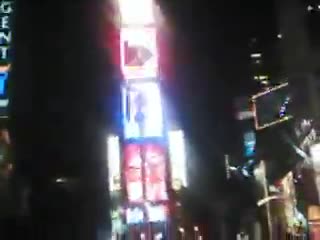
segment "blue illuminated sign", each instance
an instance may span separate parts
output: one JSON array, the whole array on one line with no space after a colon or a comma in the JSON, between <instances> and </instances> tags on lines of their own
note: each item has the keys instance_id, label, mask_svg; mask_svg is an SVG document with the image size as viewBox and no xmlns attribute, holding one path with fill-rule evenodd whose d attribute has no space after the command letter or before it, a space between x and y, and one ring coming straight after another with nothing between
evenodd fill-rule
<instances>
[{"instance_id":1,"label":"blue illuminated sign","mask_svg":"<svg viewBox=\"0 0 320 240\"><path fill-rule=\"evenodd\" d=\"M123 119L124 129L124 135L125 139L136 139L152 137L163 137L163 116L161 100L160 91L158 83L154 82L136 82L128 85L122 92Z\"/></svg>"},{"instance_id":2,"label":"blue illuminated sign","mask_svg":"<svg viewBox=\"0 0 320 240\"><path fill-rule=\"evenodd\" d=\"M255 135L254 131L249 131L251 132L246 132L244 135L244 153L245 157L253 157L255 155L256 141Z\"/></svg>"},{"instance_id":3,"label":"blue illuminated sign","mask_svg":"<svg viewBox=\"0 0 320 240\"><path fill-rule=\"evenodd\" d=\"M7 97L6 96L6 87L8 76L8 72L0 72L0 99L3 96Z\"/></svg>"}]
</instances>

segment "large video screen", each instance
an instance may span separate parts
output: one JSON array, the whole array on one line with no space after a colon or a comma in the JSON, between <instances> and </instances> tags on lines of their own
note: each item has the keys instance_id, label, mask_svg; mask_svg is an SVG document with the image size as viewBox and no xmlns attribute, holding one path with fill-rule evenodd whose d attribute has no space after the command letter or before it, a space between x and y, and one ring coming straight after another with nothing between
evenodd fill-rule
<instances>
[{"instance_id":1,"label":"large video screen","mask_svg":"<svg viewBox=\"0 0 320 240\"><path fill-rule=\"evenodd\" d=\"M125 146L124 150L125 172L125 180L127 192L128 200L131 202L141 202L143 199L143 190L142 167L142 154L140 146L136 144L130 144L126 146Z\"/></svg>"},{"instance_id":2,"label":"large video screen","mask_svg":"<svg viewBox=\"0 0 320 240\"><path fill-rule=\"evenodd\" d=\"M159 137L163 136L163 116L160 92L159 85L154 82L139 82L130 84L123 89L123 112L124 134L124 139L134 139L150 137Z\"/></svg>"},{"instance_id":3,"label":"large video screen","mask_svg":"<svg viewBox=\"0 0 320 240\"><path fill-rule=\"evenodd\" d=\"M252 98L254 107L255 121L256 129L259 130L276 124L290 119L292 118L290 106L292 100L287 83L283 84L256 95Z\"/></svg>"},{"instance_id":4,"label":"large video screen","mask_svg":"<svg viewBox=\"0 0 320 240\"><path fill-rule=\"evenodd\" d=\"M145 166L146 182L145 180L146 188L146 199L149 201L154 202L168 200L167 190L166 185L167 168L166 167L167 159L167 155L164 147L160 145L152 144L148 144L144 146L145 156Z\"/></svg>"},{"instance_id":5,"label":"large video screen","mask_svg":"<svg viewBox=\"0 0 320 240\"><path fill-rule=\"evenodd\" d=\"M152 202L166 201L168 198L166 182L167 178L167 154L164 146L157 144L130 144L125 146L124 150L125 168L125 180L128 198L129 202L138 203L144 200ZM145 189L145 194L143 193L143 189Z\"/></svg>"},{"instance_id":6,"label":"large video screen","mask_svg":"<svg viewBox=\"0 0 320 240\"><path fill-rule=\"evenodd\" d=\"M121 66L125 80L126 79L156 78L158 74L158 58L157 49L156 28L150 28L142 27L140 28L125 28L121 29L121 44L120 48L121 52Z\"/></svg>"},{"instance_id":7,"label":"large video screen","mask_svg":"<svg viewBox=\"0 0 320 240\"><path fill-rule=\"evenodd\" d=\"M154 8L153 4L153 0L119 0L119 4L121 15L121 21L122 25L147 25L155 23L153 8Z\"/></svg>"}]
</instances>

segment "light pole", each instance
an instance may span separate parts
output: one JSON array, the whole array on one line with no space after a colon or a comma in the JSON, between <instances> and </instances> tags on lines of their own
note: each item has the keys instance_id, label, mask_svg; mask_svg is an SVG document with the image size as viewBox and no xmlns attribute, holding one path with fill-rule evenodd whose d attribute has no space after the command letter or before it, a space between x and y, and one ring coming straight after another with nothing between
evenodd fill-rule
<instances>
[{"instance_id":1,"label":"light pole","mask_svg":"<svg viewBox=\"0 0 320 240\"><path fill-rule=\"evenodd\" d=\"M181 234L181 240L185 240L185 232L184 228L180 227L179 230L179 231Z\"/></svg>"},{"instance_id":2,"label":"light pole","mask_svg":"<svg viewBox=\"0 0 320 240\"><path fill-rule=\"evenodd\" d=\"M194 239L197 240L198 240L199 231L199 227L198 226L194 226Z\"/></svg>"}]
</instances>

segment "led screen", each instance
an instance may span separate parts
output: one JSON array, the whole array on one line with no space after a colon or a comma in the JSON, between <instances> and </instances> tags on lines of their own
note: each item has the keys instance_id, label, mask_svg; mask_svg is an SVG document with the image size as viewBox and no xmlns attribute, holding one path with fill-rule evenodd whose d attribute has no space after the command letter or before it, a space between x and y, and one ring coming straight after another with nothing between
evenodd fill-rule
<instances>
[{"instance_id":1,"label":"led screen","mask_svg":"<svg viewBox=\"0 0 320 240\"><path fill-rule=\"evenodd\" d=\"M157 144L130 144L125 147L124 151L125 163L125 175L128 199L131 202L140 202L144 200L147 200L151 202L163 201L168 200L167 190L166 185L166 161L167 163L165 147ZM145 189L145 194L143 193L143 189ZM142 165L144 167L142 170Z\"/></svg>"},{"instance_id":2,"label":"led screen","mask_svg":"<svg viewBox=\"0 0 320 240\"><path fill-rule=\"evenodd\" d=\"M125 79L155 78L158 73L158 62L157 49L156 32L155 28L122 28L121 31L121 66Z\"/></svg>"},{"instance_id":3,"label":"led screen","mask_svg":"<svg viewBox=\"0 0 320 240\"><path fill-rule=\"evenodd\" d=\"M120 148L119 137L115 136L110 136L107 138L108 160L109 180L109 190L111 191L115 191L120 189L121 188L120 179Z\"/></svg>"},{"instance_id":4,"label":"led screen","mask_svg":"<svg viewBox=\"0 0 320 240\"><path fill-rule=\"evenodd\" d=\"M170 131L168 135L169 145L169 150L170 156L172 185L173 189L178 190L180 190L182 186L185 187L187 186L186 169L186 156L185 149L184 136L183 131L179 130L175 131Z\"/></svg>"},{"instance_id":5,"label":"led screen","mask_svg":"<svg viewBox=\"0 0 320 240\"><path fill-rule=\"evenodd\" d=\"M132 83L123 89L123 107L124 135L125 139L152 137L161 137L163 134L163 118L161 100L159 85L153 82L140 82L136 83Z\"/></svg>"},{"instance_id":6,"label":"led screen","mask_svg":"<svg viewBox=\"0 0 320 240\"><path fill-rule=\"evenodd\" d=\"M254 103L255 119L255 123L257 130L262 129L290 119L292 116L290 112L290 104L292 100L288 90L288 84L286 83L269 90L262 93L258 94L252 98Z\"/></svg>"},{"instance_id":7,"label":"led screen","mask_svg":"<svg viewBox=\"0 0 320 240\"><path fill-rule=\"evenodd\" d=\"M121 15L121 21L123 25L147 25L152 24L156 21L154 20L153 7L153 0L119 0L119 3Z\"/></svg>"},{"instance_id":8,"label":"led screen","mask_svg":"<svg viewBox=\"0 0 320 240\"><path fill-rule=\"evenodd\" d=\"M126 210L126 215L127 223L130 224L137 224L143 222L144 216L143 211L141 209L137 208L130 209L130 208Z\"/></svg>"},{"instance_id":9,"label":"led screen","mask_svg":"<svg viewBox=\"0 0 320 240\"><path fill-rule=\"evenodd\" d=\"M167 215L167 207L163 205L160 205L152 206L148 204L146 204L146 209L149 223L150 222L159 222L166 221Z\"/></svg>"},{"instance_id":10,"label":"led screen","mask_svg":"<svg viewBox=\"0 0 320 240\"><path fill-rule=\"evenodd\" d=\"M255 153L256 140L254 131L249 131L244 134L244 153L245 157L253 157Z\"/></svg>"},{"instance_id":11,"label":"led screen","mask_svg":"<svg viewBox=\"0 0 320 240\"><path fill-rule=\"evenodd\" d=\"M131 202L139 202L143 200L143 191L142 168L142 154L141 149L139 145L131 144L126 146L125 146L124 150L125 168L125 176L127 192L128 200Z\"/></svg>"},{"instance_id":12,"label":"led screen","mask_svg":"<svg viewBox=\"0 0 320 240\"><path fill-rule=\"evenodd\" d=\"M165 149L161 145L149 144L144 146L145 156L145 170L146 178L145 182L146 186L146 199L153 202L166 200L168 199L166 185L166 162L167 162Z\"/></svg>"}]
</instances>

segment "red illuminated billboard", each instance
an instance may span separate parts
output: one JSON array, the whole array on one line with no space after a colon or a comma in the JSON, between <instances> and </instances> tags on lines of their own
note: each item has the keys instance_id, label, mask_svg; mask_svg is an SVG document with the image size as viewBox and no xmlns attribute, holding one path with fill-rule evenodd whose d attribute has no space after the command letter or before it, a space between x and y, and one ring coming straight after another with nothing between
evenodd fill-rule
<instances>
[{"instance_id":1,"label":"red illuminated billboard","mask_svg":"<svg viewBox=\"0 0 320 240\"><path fill-rule=\"evenodd\" d=\"M129 202L141 202L144 200L155 202L168 200L166 181L167 177L167 161L166 157L167 155L165 149L162 145L154 144L127 144L124 149L125 169L125 180L128 198ZM143 165L145 169L142 169ZM145 193L143 192L145 188Z\"/></svg>"},{"instance_id":2,"label":"red illuminated billboard","mask_svg":"<svg viewBox=\"0 0 320 240\"><path fill-rule=\"evenodd\" d=\"M121 55L121 68L123 72L125 79L155 78L158 74L158 59L157 52L156 29L154 28L139 27L141 28L125 28L121 29L121 41L120 45Z\"/></svg>"},{"instance_id":3,"label":"red illuminated billboard","mask_svg":"<svg viewBox=\"0 0 320 240\"><path fill-rule=\"evenodd\" d=\"M142 169L142 162L141 149L139 145L133 144L129 144L124 148L125 170L125 175L126 185L128 200L131 202L139 202L143 200L143 192Z\"/></svg>"},{"instance_id":4,"label":"red illuminated billboard","mask_svg":"<svg viewBox=\"0 0 320 240\"><path fill-rule=\"evenodd\" d=\"M146 197L148 201L162 201L168 199L166 185L166 163L167 161L166 156L166 152L163 146L154 144L146 144L145 147L145 162L146 182L145 180L146 188Z\"/></svg>"}]
</instances>

